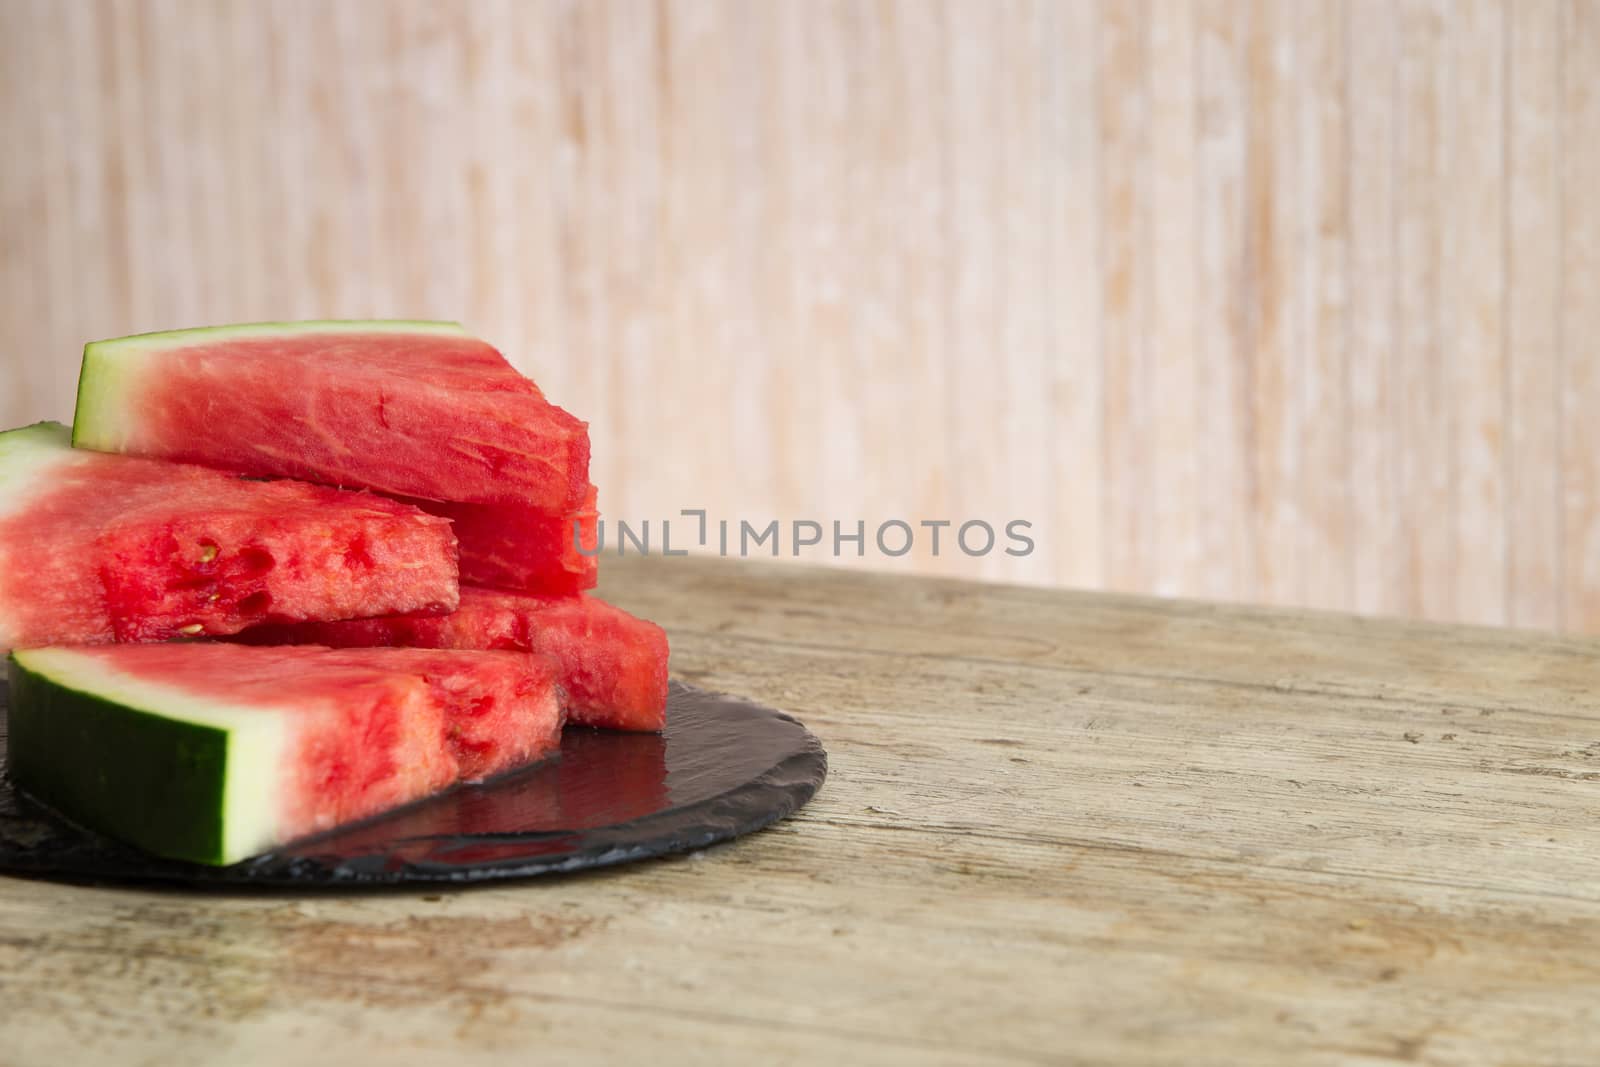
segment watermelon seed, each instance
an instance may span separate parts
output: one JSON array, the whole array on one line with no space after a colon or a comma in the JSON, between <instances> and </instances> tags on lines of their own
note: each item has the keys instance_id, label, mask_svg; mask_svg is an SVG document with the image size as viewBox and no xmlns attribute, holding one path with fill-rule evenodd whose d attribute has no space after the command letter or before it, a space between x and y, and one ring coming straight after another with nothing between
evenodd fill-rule
<instances>
[{"instance_id":1,"label":"watermelon seed","mask_svg":"<svg viewBox=\"0 0 1600 1067\"><path fill-rule=\"evenodd\" d=\"M212 562L217 557L219 550L217 545L210 543L203 543L201 549L200 558L199 562L203 564Z\"/></svg>"},{"instance_id":2,"label":"watermelon seed","mask_svg":"<svg viewBox=\"0 0 1600 1067\"><path fill-rule=\"evenodd\" d=\"M190 636L197 635L201 632L203 628L201 624L195 623L180 628L178 632L181 634Z\"/></svg>"}]
</instances>

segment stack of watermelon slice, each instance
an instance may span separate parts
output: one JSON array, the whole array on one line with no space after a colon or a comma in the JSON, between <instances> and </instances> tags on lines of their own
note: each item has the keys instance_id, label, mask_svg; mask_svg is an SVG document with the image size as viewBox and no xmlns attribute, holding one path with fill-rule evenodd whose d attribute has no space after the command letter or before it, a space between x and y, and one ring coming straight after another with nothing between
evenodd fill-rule
<instances>
[{"instance_id":1,"label":"stack of watermelon slice","mask_svg":"<svg viewBox=\"0 0 1600 1067\"><path fill-rule=\"evenodd\" d=\"M47 423L0 433L0 650L12 649L8 771L20 786L79 822L163 856L219 865L551 754L564 724L650 732L664 727L668 646L662 630L594 597L596 504L586 425L549 401L493 348L452 323L315 322L187 330L93 343L86 346L73 429Z\"/></svg>"}]
</instances>

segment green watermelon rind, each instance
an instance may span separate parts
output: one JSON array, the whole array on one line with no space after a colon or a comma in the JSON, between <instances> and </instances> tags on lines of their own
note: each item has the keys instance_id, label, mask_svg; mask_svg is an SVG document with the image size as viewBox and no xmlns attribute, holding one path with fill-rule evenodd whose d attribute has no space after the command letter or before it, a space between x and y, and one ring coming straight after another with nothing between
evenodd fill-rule
<instances>
[{"instance_id":1,"label":"green watermelon rind","mask_svg":"<svg viewBox=\"0 0 1600 1067\"><path fill-rule=\"evenodd\" d=\"M231 708L212 699L198 699L173 686L125 676L81 652L66 648L15 650L9 658L8 770L16 785L71 819L158 855L208 865L227 865L260 852L278 841L275 783L287 741L287 730L281 718L259 708Z\"/></svg>"},{"instance_id":2,"label":"green watermelon rind","mask_svg":"<svg viewBox=\"0 0 1600 1067\"><path fill-rule=\"evenodd\" d=\"M212 344L234 340L335 333L383 333L464 336L467 331L459 322L415 320L316 320L299 322L259 322L146 333L86 343L83 352L71 440L74 447L106 451L120 451L124 433L121 424L128 384L124 379L137 370L136 361L127 357L159 353L198 344Z\"/></svg>"}]
</instances>

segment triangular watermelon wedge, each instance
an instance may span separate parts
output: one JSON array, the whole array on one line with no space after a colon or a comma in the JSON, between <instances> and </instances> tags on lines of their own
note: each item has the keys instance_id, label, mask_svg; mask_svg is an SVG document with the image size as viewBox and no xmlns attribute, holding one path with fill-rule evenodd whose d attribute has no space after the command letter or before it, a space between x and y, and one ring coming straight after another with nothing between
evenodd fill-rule
<instances>
[{"instance_id":1,"label":"triangular watermelon wedge","mask_svg":"<svg viewBox=\"0 0 1600 1067\"><path fill-rule=\"evenodd\" d=\"M510 652L415 652L407 650L258 649L232 645L193 643L20 650L11 655L8 772L20 787L79 823L158 855L205 864L227 865L281 844L426 797L465 777L483 777L550 754L558 747L562 720L552 664L540 657Z\"/></svg>"},{"instance_id":2,"label":"triangular watermelon wedge","mask_svg":"<svg viewBox=\"0 0 1600 1067\"><path fill-rule=\"evenodd\" d=\"M284 477L444 502L518 505L562 516L581 506L588 487L589 442L586 424L550 403L493 348L453 323L370 321L249 324L139 335L91 343L85 347L72 440L77 447L195 463L255 476Z\"/></svg>"},{"instance_id":3,"label":"triangular watermelon wedge","mask_svg":"<svg viewBox=\"0 0 1600 1067\"><path fill-rule=\"evenodd\" d=\"M171 637L230 634L257 622L346 618L399 611L446 612L457 605L456 544L447 521L383 497L287 481L262 483L202 467L72 449L65 426L47 423L0 433L0 648L167 639Z\"/></svg>"}]
</instances>

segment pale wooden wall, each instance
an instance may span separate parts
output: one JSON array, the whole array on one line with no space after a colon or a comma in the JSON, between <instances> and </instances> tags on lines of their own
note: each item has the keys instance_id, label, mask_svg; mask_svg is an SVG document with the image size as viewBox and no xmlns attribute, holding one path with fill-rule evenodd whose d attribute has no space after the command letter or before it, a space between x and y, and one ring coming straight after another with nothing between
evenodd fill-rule
<instances>
[{"instance_id":1,"label":"pale wooden wall","mask_svg":"<svg viewBox=\"0 0 1600 1067\"><path fill-rule=\"evenodd\" d=\"M259 318L392 315L458 317L499 343L557 399L592 421L605 510L640 519L699 505L731 517L1030 518L1041 541L1035 557L901 562L989 577L1600 630L1600 7L1585 2L910 2L158 2L0 1L0 422L68 414L79 345L87 338L179 325Z\"/></svg>"}]
</instances>

